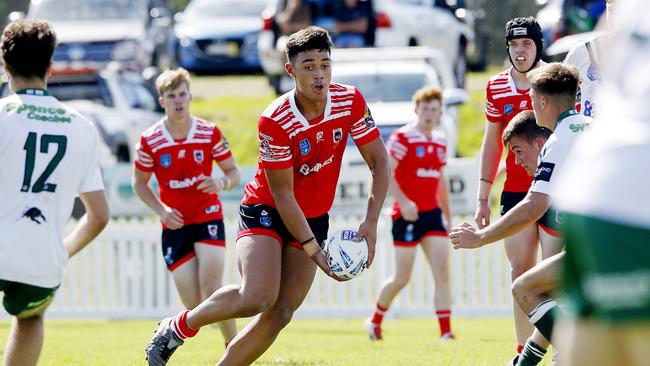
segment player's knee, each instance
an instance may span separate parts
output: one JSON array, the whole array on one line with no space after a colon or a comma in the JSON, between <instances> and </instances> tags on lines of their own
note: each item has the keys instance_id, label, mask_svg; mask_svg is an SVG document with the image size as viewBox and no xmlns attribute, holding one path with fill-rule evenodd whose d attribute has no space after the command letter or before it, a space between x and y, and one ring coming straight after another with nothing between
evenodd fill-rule
<instances>
[{"instance_id":1,"label":"player's knee","mask_svg":"<svg viewBox=\"0 0 650 366\"><path fill-rule=\"evenodd\" d=\"M511 289L513 297L524 311L528 311L529 306L526 305L530 302L530 299L527 281L525 276L522 276L513 281Z\"/></svg>"},{"instance_id":2,"label":"player's knee","mask_svg":"<svg viewBox=\"0 0 650 366\"><path fill-rule=\"evenodd\" d=\"M410 276L396 276L395 278L394 276L393 282L396 287L400 289L402 289L408 284L410 280Z\"/></svg>"},{"instance_id":3,"label":"player's knee","mask_svg":"<svg viewBox=\"0 0 650 366\"><path fill-rule=\"evenodd\" d=\"M244 297L244 299L241 312L243 317L249 316L253 316L263 312L267 310L272 306L273 306L277 299L277 294L273 294L266 292L267 293L250 294Z\"/></svg>"},{"instance_id":4,"label":"player's knee","mask_svg":"<svg viewBox=\"0 0 650 366\"><path fill-rule=\"evenodd\" d=\"M511 278L514 279L518 278L535 265L533 264L535 263L529 263L526 261L512 261L511 264Z\"/></svg>"},{"instance_id":5,"label":"player's knee","mask_svg":"<svg viewBox=\"0 0 650 366\"><path fill-rule=\"evenodd\" d=\"M295 310L289 306L285 304L276 304L273 309L273 320L274 326L278 332L279 331L288 325L292 318Z\"/></svg>"}]
</instances>

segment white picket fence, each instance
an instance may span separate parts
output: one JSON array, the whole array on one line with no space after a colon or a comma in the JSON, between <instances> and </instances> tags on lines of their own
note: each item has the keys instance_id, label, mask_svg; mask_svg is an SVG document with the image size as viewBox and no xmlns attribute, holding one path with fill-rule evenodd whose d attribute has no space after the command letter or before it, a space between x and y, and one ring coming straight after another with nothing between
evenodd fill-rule
<instances>
[{"instance_id":1,"label":"white picket fence","mask_svg":"<svg viewBox=\"0 0 650 366\"><path fill-rule=\"evenodd\" d=\"M160 223L153 218L141 219L113 219L99 238L69 262L66 277L53 304L48 311L48 317L137 318L159 318L179 311L182 307L171 278L165 267L160 248ZM479 250L452 251L450 262L454 314L466 316L493 316L510 314L511 305L509 267L501 244L493 244ZM367 316L373 308L381 283L395 271L390 230L390 218L385 214L379 222L376 260L372 267L356 279L343 283L333 281L319 271L309 294L296 316L301 317L356 317ZM433 280L424 256L419 251L410 283L396 299L388 316L424 316L433 314ZM237 223L235 216L225 219L228 253L224 283L239 283L240 279L236 266L234 251L234 240ZM330 219L330 232L342 227L357 227L361 218L336 215Z\"/></svg>"}]
</instances>

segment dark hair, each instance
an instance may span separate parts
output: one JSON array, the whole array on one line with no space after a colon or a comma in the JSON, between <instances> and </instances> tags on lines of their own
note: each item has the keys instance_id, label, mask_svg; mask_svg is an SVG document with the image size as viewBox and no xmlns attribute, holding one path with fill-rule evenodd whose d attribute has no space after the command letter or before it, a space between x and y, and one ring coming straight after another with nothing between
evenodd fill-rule
<instances>
[{"instance_id":1,"label":"dark hair","mask_svg":"<svg viewBox=\"0 0 650 366\"><path fill-rule=\"evenodd\" d=\"M528 38L533 40L537 49L535 61L532 66L531 69L535 67L541 58L543 51L543 35L539 24L534 17L531 16L527 17L519 17L511 19L506 23L505 30L506 48L511 64L513 64L508 48L509 48L508 42L514 39ZM531 71L529 69L523 72Z\"/></svg>"},{"instance_id":2,"label":"dark hair","mask_svg":"<svg viewBox=\"0 0 650 366\"><path fill-rule=\"evenodd\" d=\"M291 63L298 53L310 50L324 50L330 53L333 45L330 37L327 31L321 27L311 26L292 34L289 38L286 44L286 51L287 57Z\"/></svg>"},{"instance_id":3,"label":"dark hair","mask_svg":"<svg viewBox=\"0 0 650 366\"><path fill-rule=\"evenodd\" d=\"M527 110L519 113L511 120L504 130L502 138L504 145L507 145L513 137L519 137L523 138L530 143L538 137L546 139L553 133L550 129L538 125L533 111Z\"/></svg>"},{"instance_id":4,"label":"dark hair","mask_svg":"<svg viewBox=\"0 0 650 366\"><path fill-rule=\"evenodd\" d=\"M28 78L37 77L41 79L45 78L56 44L56 35L47 22L38 20L18 20L7 25L4 30L0 39L0 51L3 60L11 74Z\"/></svg>"},{"instance_id":5,"label":"dark hair","mask_svg":"<svg viewBox=\"0 0 650 366\"><path fill-rule=\"evenodd\" d=\"M531 83L531 87L535 92L543 94L550 97L556 102L574 105L576 99L576 95L580 79L578 70L573 66L566 64L554 62L532 71L528 74L528 78Z\"/></svg>"}]
</instances>

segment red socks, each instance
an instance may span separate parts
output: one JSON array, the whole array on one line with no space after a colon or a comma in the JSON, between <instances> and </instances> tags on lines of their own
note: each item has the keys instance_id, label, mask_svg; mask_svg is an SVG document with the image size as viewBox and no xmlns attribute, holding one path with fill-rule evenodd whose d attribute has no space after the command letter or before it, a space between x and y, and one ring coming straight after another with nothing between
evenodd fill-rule
<instances>
[{"instance_id":1,"label":"red socks","mask_svg":"<svg viewBox=\"0 0 650 366\"><path fill-rule=\"evenodd\" d=\"M450 321L451 315L451 310L439 310L435 312L437 317L438 318L440 330L440 334L443 335L451 332L451 325Z\"/></svg>"},{"instance_id":2,"label":"red socks","mask_svg":"<svg viewBox=\"0 0 650 366\"><path fill-rule=\"evenodd\" d=\"M387 307L383 307L378 304L376 304L376 309L370 321L374 324L380 324L383 320L384 315L388 309Z\"/></svg>"},{"instance_id":3,"label":"red socks","mask_svg":"<svg viewBox=\"0 0 650 366\"><path fill-rule=\"evenodd\" d=\"M186 321L189 310L185 310L178 314L175 318L173 322L174 330L177 335L183 340L194 336L199 332L199 329L194 330L188 326Z\"/></svg>"}]
</instances>

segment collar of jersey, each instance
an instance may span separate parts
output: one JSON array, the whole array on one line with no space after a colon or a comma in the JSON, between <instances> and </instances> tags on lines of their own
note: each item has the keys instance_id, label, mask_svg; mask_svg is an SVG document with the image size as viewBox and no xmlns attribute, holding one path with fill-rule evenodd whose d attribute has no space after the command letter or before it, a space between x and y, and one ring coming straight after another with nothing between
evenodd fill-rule
<instances>
[{"instance_id":1,"label":"collar of jersey","mask_svg":"<svg viewBox=\"0 0 650 366\"><path fill-rule=\"evenodd\" d=\"M568 109L560 114L558 117L557 125L558 124L559 124L566 118L570 117L570 116L578 114L578 112L574 109Z\"/></svg>"},{"instance_id":2,"label":"collar of jersey","mask_svg":"<svg viewBox=\"0 0 650 366\"><path fill-rule=\"evenodd\" d=\"M24 89L21 89L15 92L17 94L29 95L42 96L51 96L51 95L48 90L43 89L28 88Z\"/></svg>"}]
</instances>

